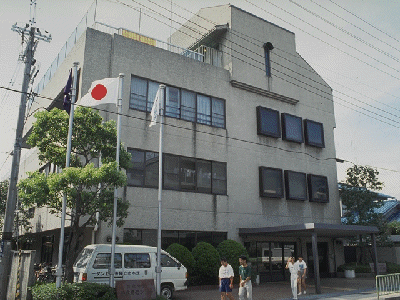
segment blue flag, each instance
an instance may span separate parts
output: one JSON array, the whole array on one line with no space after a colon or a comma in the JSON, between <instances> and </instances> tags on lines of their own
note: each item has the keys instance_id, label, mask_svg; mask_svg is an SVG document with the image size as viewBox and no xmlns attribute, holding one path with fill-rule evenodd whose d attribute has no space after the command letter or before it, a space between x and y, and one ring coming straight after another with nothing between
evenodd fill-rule
<instances>
[{"instance_id":1,"label":"blue flag","mask_svg":"<svg viewBox=\"0 0 400 300\"><path fill-rule=\"evenodd\" d=\"M64 95L63 106L65 111L69 114L70 114L71 104L71 95L72 77L72 69L71 69L67 83L64 89Z\"/></svg>"}]
</instances>

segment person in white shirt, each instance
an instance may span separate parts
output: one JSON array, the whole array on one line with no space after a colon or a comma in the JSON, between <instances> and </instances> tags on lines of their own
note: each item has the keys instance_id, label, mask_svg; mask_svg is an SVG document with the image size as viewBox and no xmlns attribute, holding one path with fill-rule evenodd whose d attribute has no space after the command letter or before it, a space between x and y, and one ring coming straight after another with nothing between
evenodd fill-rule
<instances>
[{"instance_id":1,"label":"person in white shirt","mask_svg":"<svg viewBox=\"0 0 400 300\"><path fill-rule=\"evenodd\" d=\"M232 293L233 283L234 273L233 268L227 262L226 258L221 258L221 266L219 270L219 289L221 293L221 300L225 300L227 296L230 300L234 300Z\"/></svg>"},{"instance_id":2,"label":"person in white shirt","mask_svg":"<svg viewBox=\"0 0 400 300\"><path fill-rule=\"evenodd\" d=\"M298 260L296 263L298 267L299 271L298 282L298 288L299 294L297 295L300 295L302 291L302 287L303 289L303 294L306 294L306 276L307 266L301 255L298 256Z\"/></svg>"},{"instance_id":3,"label":"person in white shirt","mask_svg":"<svg viewBox=\"0 0 400 300\"><path fill-rule=\"evenodd\" d=\"M290 279L293 298L294 300L297 299L297 287L298 271L298 266L299 265L295 264L295 260L294 257L289 257L289 258L286 265L286 269L289 269L291 275Z\"/></svg>"}]
</instances>

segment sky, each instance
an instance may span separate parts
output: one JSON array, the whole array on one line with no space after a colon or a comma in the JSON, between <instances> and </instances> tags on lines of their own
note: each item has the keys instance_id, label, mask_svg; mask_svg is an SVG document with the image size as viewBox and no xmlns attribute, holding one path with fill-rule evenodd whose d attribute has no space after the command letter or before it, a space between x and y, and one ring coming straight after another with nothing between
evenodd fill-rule
<instances>
[{"instance_id":1,"label":"sky","mask_svg":"<svg viewBox=\"0 0 400 300\"><path fill-rule=\"evenodd\" d=\"M230 3L234 5L295 33L297 51L333 89L336 124L335 133L336 157L346 162L337 164L339 182L345 179L347 169L354 164L371 166L379 171L379 179L385 184L383 193L400 199L400 141L399 137L400 119L400 21L400 1L394 0L234 0L227 1L216 0L98 0L97 20L113 26L126 28L163 41L201 8ZM21 90L24 64L18 63L18 57L21 51L21 37L10 29L17 22L21 27L28 23L32 13L30 0L0 0L0 129L0 180L5 179L11 170L11 158L9 154L14 145L20 94L6 91L2 86ZM37 28L48 31L52 36L50 44L40 40L35 55L40 70L37 76L36 83L40 80L67 40L93 2L93 0L37 0L35 20Z\"/></svg>"}]
</instances>

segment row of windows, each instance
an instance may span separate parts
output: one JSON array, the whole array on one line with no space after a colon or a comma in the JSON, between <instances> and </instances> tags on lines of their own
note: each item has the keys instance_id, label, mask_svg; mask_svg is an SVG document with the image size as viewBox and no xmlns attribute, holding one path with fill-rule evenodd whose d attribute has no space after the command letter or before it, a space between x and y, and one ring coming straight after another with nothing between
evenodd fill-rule
<instances>
[{"instance_id":1,"label":"row of windows","mask_svg":"<svg viewBox=\"0 0 400 300\"><path fill-rule=\"evenodd\" d=\"M147 253L123 253L124 261L124 269L135 268L150 268L151 264L150 255ZM98 253L93 264L93 269L109 269L111 264L111 253ZM169 256L165 254L161 254L161 263L162 267L178 267L178 263ZM115 268L118 269L122 268L122 253L115 253L114 260ZM123 274L126 275L131 275L129 274Z\"/></svg>"},{"instance_id":2,"label":"row of windows","mask_svg":"<svg viewBox=\"0 0 400 300\"><path fill-rule=\"evenodd\" d=\"M221 99L211 97L186 90L174 87L166 86L164 101L165 112L165 116L176 118L221 128L225 128L225 101ZM160 83L133 76L132 75L131 82L130 105L131 109L139 110L149 112L151 111Z\"/></svg>"},{"instance_id":3,"label":"row of windows","mask_svg":"<svg viewBox=\"0 0 400 300\"><path fill-rule=\"evenodd\" d=\"M188 191L227 195L227 172L226 163L205 160L174 155L168 154L163 154L163 188L175 190ZM133 167L127 170L128 185L137 186L158 188L159 154L155 152L133 149L128 149L132 156Z\"/></svg>"},{"instance_id":4,"label":"row of windows","mask_svg":"<svg viewBox=\"0 0 400 300\"><path fill-rule=\"evenodd\" d=\"M329 202L329 194L327 177L323 176L285 170L273 168L263 167L259 168L260 176L260 197L280 198L284 198L284 188L286 192L286 198L290 200L308 200L314 202Z\"/></svg>"},{"instance_id":5,"label":"row of windows","mask_svg":"<svg viewBox=\"0 0 400 300\"><path fill-rule=\"evenodd\" d=\"M280 113L275 110L259 106L257 108L257 130L258 134L273 137L280 138L282 133L282 138L289 141L300 143L304 143L304 137L307 145L323 148L325 148L323 124L321 123L310 120L304 120L300 117L285 113L281 113L281 121L280 118ZM303 122L304 124L304 136L303 133Z\"/></svg>"}]
</instances>

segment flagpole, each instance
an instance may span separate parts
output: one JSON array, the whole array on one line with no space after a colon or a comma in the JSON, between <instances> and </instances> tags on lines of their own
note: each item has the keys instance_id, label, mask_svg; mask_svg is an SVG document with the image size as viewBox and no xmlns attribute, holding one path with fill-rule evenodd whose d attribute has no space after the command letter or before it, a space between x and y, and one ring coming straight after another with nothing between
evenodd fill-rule
<instances>
[{"instance_id":1,"label":"flagpole","mask_svg":"<svg viewBox=\"0 0 400 300\"><path fill-rule=\"evenodd\" d=\"M74 114L74 110L76 99L77 75L77 71L79 62L74 62L73 67L73 82L71 90L72 91L71 100L71 105L69 119L69 124L67 144L66 161L65 168L68 168L70 164L72 135ZM64 192L62 204L62 213L61 218L60 237L59 246L58 263L56 273L56 286L57 288L61 286L62 276L62 268L63 254L65 230L66 208L67 196L65 192Z\"/></svg>"},{"instance_id":2,"label":"flagpole","mask_svg":"<svg viewBox=\"0 0 400 300\"><path fill-rule=\"evenodd\" d=\"M156 273L157 291L157 295L161 295L161 271L162 273L161 264L161 238L162 230L161 232L162 224L162 219L161 215L162 207L162 180L163 144L163 130L164 100L165 90L166 86L162 84L159 86L160 92L160 101L159 105L160 111L159 110L160 122L159 145L159 170L158 193L158 229L157 252L157 264Z\"/></svg>"},{"instance_id":3,"label":"flagpole","mask_svg":"<svg viewBox=\"0 0 400 300\"><path fill-rule=\"evenodd\" d=\"M110 275L110 279L109 283L110 287L115 287L114 276L115 278L115 251L116 233L117 209L118 191L116 187L114 189L114 201L113 216L112 235L111 258ZM120 72L119 76L118 91L118 100L117 107L118 105L117 128L117 138L116 155L116 159L117 169L119 169L120 144L121 119L122 111L122 98L123 82L124 74Z\"/></svg>"}]
</instances>

